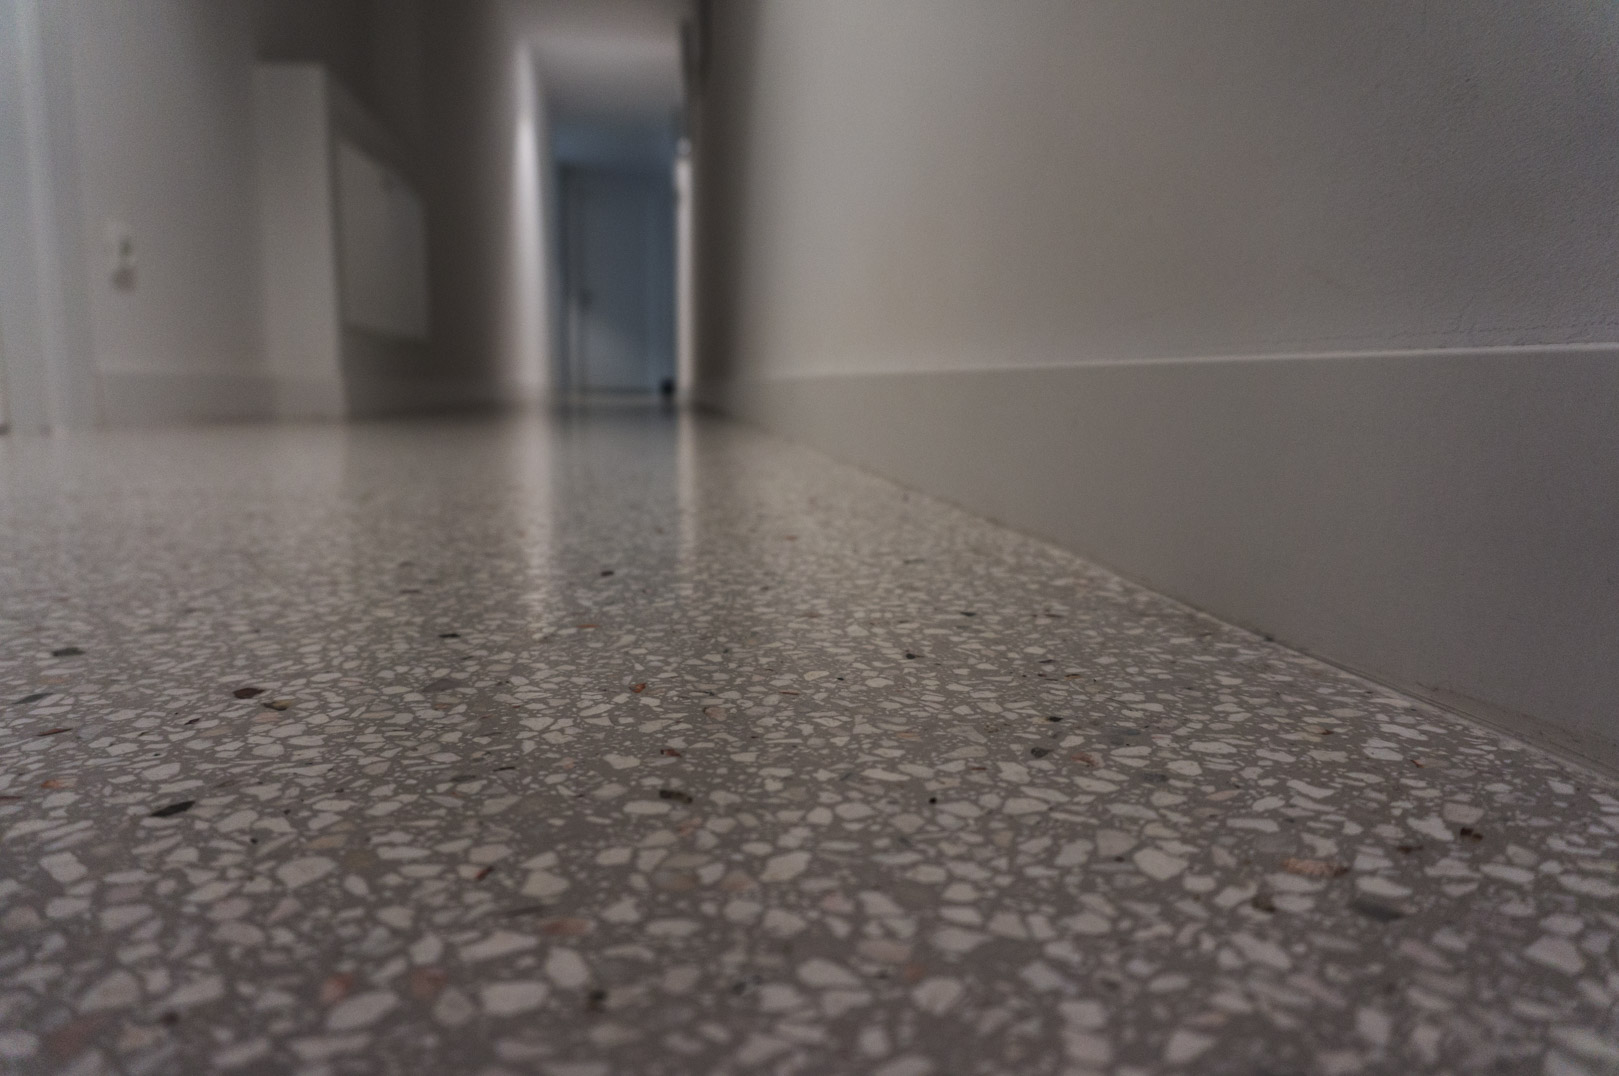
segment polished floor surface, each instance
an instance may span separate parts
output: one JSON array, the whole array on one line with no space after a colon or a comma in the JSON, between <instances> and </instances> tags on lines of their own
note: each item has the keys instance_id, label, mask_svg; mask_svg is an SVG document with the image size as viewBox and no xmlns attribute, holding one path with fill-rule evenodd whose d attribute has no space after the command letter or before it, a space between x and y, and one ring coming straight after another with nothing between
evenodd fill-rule
<instances>
[{"instance_id":1,"label":"polished floor surface","mask_svg":"<svg viewBox=\"0 0 1619 1076\"><path fill-rule=\"evenodd\" d=\"M258 427L0 440L0 1071L27 1073L833 1074L1604 1073L1619 1071L1619 798L1614 785L1122 583L1072 556L746 429L648 411L495 422Z\"/></svg>"}]
</instances>

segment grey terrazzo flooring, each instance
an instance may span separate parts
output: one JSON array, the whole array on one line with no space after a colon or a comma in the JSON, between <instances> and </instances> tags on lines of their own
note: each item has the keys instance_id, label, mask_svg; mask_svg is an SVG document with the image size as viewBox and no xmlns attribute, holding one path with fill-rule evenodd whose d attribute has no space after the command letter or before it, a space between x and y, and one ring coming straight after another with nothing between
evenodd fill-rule
<instances>
[{"instance_id":1,"label":"grey terrazzo flooring","mask_svg":"<svg viewBox=\"0 0 1619 1076\"><path fill-rule=\"evenodd\" d=\"M649 412L492 422L250 427L0 441L0 1070L21 1073L821 1074L1602 1073L1619 1071L1619 800L1614 785L1130 586L1065 553L747 429Z\"/></svg>"}]
</instances>

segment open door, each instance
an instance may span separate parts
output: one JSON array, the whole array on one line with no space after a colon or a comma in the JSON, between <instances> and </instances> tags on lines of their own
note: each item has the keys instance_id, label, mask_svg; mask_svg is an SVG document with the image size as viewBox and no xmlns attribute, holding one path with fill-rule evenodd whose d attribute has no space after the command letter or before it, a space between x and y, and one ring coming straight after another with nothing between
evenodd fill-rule
<instances>
[{"instance_id":1,"label":"open door","mask_svg":"<svg viewBox=\"0 0 1619 1076\"><path fill-rule=\"evenodd\" d=\"M654 392L674 376L674 225L672 192L667 178L638 173L571 167L563 173L564 271L568 383L574 391L615 392Z\"/></svg>"}]
</instances>

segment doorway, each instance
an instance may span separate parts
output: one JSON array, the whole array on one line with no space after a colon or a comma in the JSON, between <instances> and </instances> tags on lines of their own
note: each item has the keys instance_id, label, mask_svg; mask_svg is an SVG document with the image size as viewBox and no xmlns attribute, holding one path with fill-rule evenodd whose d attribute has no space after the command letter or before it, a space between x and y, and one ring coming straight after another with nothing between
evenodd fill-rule
<instances>
[{"instance_id":1,"label":"doorway","mask_svg":"<svg viewBox=\"0 0 1619 1076\"><path fill-rule=\"evenodd\" d=\"M675 308L674 199L668 175L582 167L563 168L561 190L563 290L565 316L564 381L570 391L578 393L649 393L672 390L675 373Z\"/></svg>"}]
</instances>

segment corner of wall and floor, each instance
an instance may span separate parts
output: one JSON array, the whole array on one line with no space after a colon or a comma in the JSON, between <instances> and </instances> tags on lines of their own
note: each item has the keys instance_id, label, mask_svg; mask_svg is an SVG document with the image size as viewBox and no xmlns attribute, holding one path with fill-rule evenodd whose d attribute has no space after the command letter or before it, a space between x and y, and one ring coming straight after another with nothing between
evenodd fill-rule
<instances>
[{"instance_id":1,"label":"corner of wall and floor","mask_svg":"<svg viewBox=\"0 0 1619 1076\"><path fill-rule=\"evenodd\" d=\"M1559 1L1530 16L1503 2L1337 9L1276 3L984 7L944 0L918 19L915 6L757 2L715 5L699 111L701 398L711 406L1070 549L1192 606L1524 738L1611 769L1619 755L1619 312L1610 287L1619 252L1619 151L1604 134L1618 118L1619 12ZM1366 70L1382 72L1376 93L1360 83Z\"/></svg>"}]
</instances>

